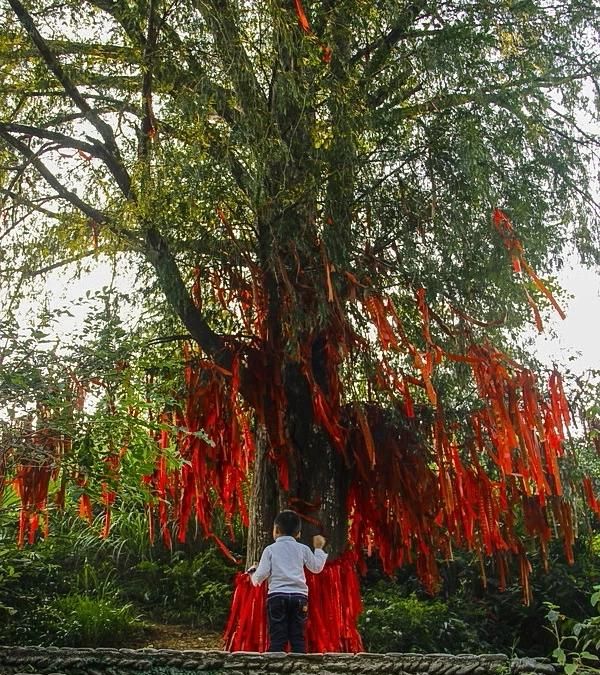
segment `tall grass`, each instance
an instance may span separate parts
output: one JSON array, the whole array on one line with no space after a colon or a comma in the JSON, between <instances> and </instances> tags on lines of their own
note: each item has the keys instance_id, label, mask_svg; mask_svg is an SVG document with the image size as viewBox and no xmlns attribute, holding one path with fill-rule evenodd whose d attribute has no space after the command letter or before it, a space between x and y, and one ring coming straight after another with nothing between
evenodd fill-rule
<instances>
[{"instance_id":1,"label":"tall grass","mask_svg":"<svg viewBox=\"0 0 600 675\"><path fill-rule=\"evenodd\" d=\"M127 643L142 633L144 625L134 613L131 604L122 605L111 599L90 597L86 595L72 594L62 597L58 597L50 604L43 622L44 626L42 634L46 639L46 644L65 646L116 646Z\"/></svg>"}]
</instances>

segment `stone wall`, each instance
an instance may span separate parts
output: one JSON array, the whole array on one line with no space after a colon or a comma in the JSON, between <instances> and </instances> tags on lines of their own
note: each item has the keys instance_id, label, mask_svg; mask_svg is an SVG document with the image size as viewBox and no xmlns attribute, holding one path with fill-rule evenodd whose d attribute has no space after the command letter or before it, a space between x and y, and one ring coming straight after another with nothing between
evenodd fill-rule
<instances>
[{"instance_id":1,"label":"stone wall","mask_svg":"<svg viewBox=\"0 0 600 675\"><path fill-rule=\"evenodd\" d=\"M293 675L340 675L344 673L382 675L556 675L556 671L548 661L543 659L510 659L505 655L387 654L322 654L290 655L281 653L263 654L242 652L157 650L153 649L131 650L132 649L13 647L0 647L0 675L34 674L45 675L190 675L193 671L207 675L255 675L287 673Z\"/></svg>"}]
</instances>

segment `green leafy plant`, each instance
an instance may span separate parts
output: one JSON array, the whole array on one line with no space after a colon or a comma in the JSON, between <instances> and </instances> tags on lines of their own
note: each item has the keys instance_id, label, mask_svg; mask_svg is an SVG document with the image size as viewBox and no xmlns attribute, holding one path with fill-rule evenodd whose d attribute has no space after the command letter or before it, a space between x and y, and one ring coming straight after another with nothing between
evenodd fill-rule
<instances>
[{"instance_id":1,"label":"green leafy plant","mask_svg":"<svg viewBox=\"0 0 600 675\"><path fill-rule=\"evenodd\" d=\"M443 653L462 652L476 652L486 648L475 628L477 622L468 620L456 613L449 604L439 599L421 600L413 593L405 597L401 596L401 588L389 583L381 582L372 589L366 592L364 598L364 610L359 623L366 650L376 652L439 652Z\"/></svg>"},{"instance_id":2,"label":"green leafy plant","mask_svg":"<svg viewBox=\"0 0 600 675\"><path fill-rule=\"evenodd\" d=\"M566 675L573 675L577 672L595 674L600 672L600 660L598 653L600 646L600 613L580 622L574 622L561 613L557 605L550 603L545 603L549 610L546 617L550 625L549 630L553 635L557 645L551 655L563 669ZM600 611L600 585L596 585L590 600L593 607Z\"/></svg>"},{"instance_id":3,"label":"green leafy plant","mask_svg":"<svg viewBox=\"0 0 600 675\"><path fill-rule=\"evenodd\" d=\"M150 610L153 616L164 620L216 628L221 628L225 622L232 590L231 585L232 567L224 561L218 552L209 549L190 557L181 552L174 553L170 560L162 562L143 560L135 567L125 589L136 602Z\"/></svg>"},{"instance_id":4,"label":"green leafy plant","mask_svg":"<svg viewBox=\"0 0 600 675\"><path fill-rule=\"evenodd\" d=\"M113 646L126 643L143 632L144 624L134 615L132 605L128 604L123 605L107 598L97 598L76 594L55 599L48 607L43 618L46 643L68 646Z\"/></svg>"}]
</instances>

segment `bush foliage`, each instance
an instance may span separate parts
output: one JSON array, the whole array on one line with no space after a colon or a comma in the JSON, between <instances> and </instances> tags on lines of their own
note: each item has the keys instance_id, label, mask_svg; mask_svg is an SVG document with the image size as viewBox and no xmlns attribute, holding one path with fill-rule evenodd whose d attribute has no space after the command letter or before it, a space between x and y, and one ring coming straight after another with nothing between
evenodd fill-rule
<instances>
[{"instance_id":1,"label":"bush foliage","mask_svg":"<svg viewBox=\"0 0 600 675\"><path fill-rule=\"evenodd\" d=\"M21 549L16 548L14 523L6 524L0 532L0 644L38 644L72 646L103 646L127 644L142 636L146 621L174 623L217 629L223 625L229 605L234 569L220 553L202 543L182 546L174 551L150 543L146 531L144 547L142 532L135 533L134 523L145 528L145 521L128 516L121 521L116 517L114 531L106 541L98 537L97 528L67 516L47 539Z\"/></svg>"}]
</instances>

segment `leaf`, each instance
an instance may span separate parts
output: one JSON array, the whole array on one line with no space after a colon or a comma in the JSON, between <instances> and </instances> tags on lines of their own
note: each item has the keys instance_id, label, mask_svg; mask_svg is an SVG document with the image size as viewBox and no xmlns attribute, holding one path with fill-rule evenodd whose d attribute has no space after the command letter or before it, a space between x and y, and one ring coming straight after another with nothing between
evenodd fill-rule
<instances>
[{"instance_id":1,"label":"leaf","mask_svg":"<svg viewBox=\"0 0 600 675\"><path fill-rule=\"evenodd\" d=\"M573 675L577 670L579 665L572 663L564 665L564 669L565 675Z\"/></svg>"},{"instance_id":2,"label":"leaf","mask_svg":"<svg viewBox=\"0 0 600 675\"><path fill-rule=\"evenodd\" d=\"M598 661L600 660L600 658L596 655L587 651L583 651L580 656L582 658L587 660Z\"/></svg>"},{"instance_id":3,"label":"leaf","mask_svg":"<svg viewBox=\"0 0 600 675\"><path fill-rule=\"evenodd\" d=\"M556 647L552 653L552 655L557 661L560 665L564 665L566 662L566 656L564 650L560 647Z\"/></svg>"},{"instance_id":4,"label":"leaf","mask_svg":"<svg viewBox=\"0 0 600 675\"><path fill-rule=\"evenodd\" d=\"M553 624L557 622L560 616L559 612L554 609L551 609L546 616L547 619Z\"/></svg>"}]
</instances>

